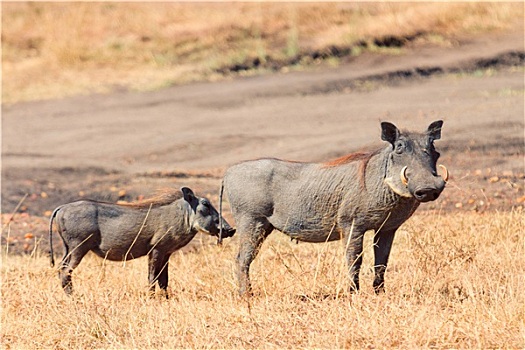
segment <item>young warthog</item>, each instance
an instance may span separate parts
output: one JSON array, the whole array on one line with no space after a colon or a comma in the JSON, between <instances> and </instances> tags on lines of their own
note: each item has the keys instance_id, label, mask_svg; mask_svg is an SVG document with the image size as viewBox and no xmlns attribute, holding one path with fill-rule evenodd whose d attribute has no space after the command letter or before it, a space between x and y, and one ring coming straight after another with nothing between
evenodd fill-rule
<instances>
[{"instance_id":1,"label":"young warthog","mask_svg":"<svg viewBox=\"0 0 525 350\"><path fill-rule=\"evenodd\" d=\"M198 231L214 236L218 235L220 221L226 237L232 236L235 232L225 220L219 219L219 215L208 199L195 196L191 188L181 187L182 197L179 191L167 191L154 198L136 203L122 204L115 204L86 200L77 201L63 205L55 209L51 216L49 229L51 266L54 266L53 246L52 242L53 222L56 217L56 226L65 247L65 253L60 266L59 275L66 294L72 294L71 273L90 250L102 258L114 261L125 261L148 255L150 292L155 292L155 281L165 293L168 285L168 262L171 254L189 243Z\"/></svg>"},{"instance_id":2,"label":"young warthog","mask_svg":"<svg viewBox=\"0 0 525 350\"><path fill-rule=\"evenodd\" d=\"M226 171L220 193L226 191L240 237L240 249L237 257L238 269L239 293L243 295L250 293L249 268L265 238L276 229L299 241L312 242L323 242L346 239L346 256L351 282L350 291L359 290L359 272L362 262L363 239L365 231L374 229L375 277L373 284L376 293L384 290L384 275L395 232L414 212L421 202L436 200L444 188L449 175L445 167L443 178L437 174L436 164L439 154L434 148L434 140L440 139L443 121L432 122L425 133L400 132L394 124L382 122L382 140L389 142L388 147L369 153L354 153L327 163L305 163L284 161L275 159L262 159L243 162L231 167Z\"/></svg>"}]
</instances>

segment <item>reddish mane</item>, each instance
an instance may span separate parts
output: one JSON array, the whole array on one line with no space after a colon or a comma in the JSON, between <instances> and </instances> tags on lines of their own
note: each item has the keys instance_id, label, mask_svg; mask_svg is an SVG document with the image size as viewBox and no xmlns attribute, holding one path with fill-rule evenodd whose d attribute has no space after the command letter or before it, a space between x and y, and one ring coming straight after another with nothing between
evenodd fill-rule
<instances>
[{"instance_id":1,"label":"reddish mane","mask_svg":"<svg viewBox=\"0 0 525 350\"><path fill-rule=\"evenodd\" d=\"M357 152L356 153L352 153L335 159L324 163L322 164L326 167L333 167L342 165L357 161L364 160L367 164L370 159L375 153L375 152L371 153Z\"/></svg>"},{"instance_id":2,"label":"reddish mane","mask_svg":"<svg viewBox=\"0 0 525 350\"><path fill-rule=\"evenodd\" d=\"M169 188L158 191L154 197L149 198L135 202L125 203L127 202L119 202L118 205L122 206L135 208L140 209L144 209L153 208L170 204L176 200L181 198L182 194L180 190L170 189Z\"/></svg>"},{"instance_id":3,"label":"reddish mane","mask_svg":"<svg viewBox=\"0 0 525 350\"><path fill-rule=\"evenodd\" d=\"M354 162L359 161L361 162L359 167L360 181L361 185L366 189L365 180L366 168L369 162L372 157L380 152L380 149L372 152L357 152L346 155L327 162L323 163L323 167L327 168L332 167L336 167L340 166Z\"/></svg>"}]
</instances>

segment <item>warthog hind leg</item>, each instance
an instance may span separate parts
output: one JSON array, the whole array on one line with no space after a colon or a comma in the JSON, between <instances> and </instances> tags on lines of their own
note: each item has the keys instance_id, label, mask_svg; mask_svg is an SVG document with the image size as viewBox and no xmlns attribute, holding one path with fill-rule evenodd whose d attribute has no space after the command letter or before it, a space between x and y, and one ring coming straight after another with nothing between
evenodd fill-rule
<instances>
[{"instance_id":1,"label":"warthog hind leg","mask_svg":"<svg viewBox=\"0 0 525 350\"><path fill-rule=\"evenodd\" d=\"M265 218L264 221L251 221L244 223L238 224L237 231L240 237L240 248L237 256L239 293L240 296L248 296L252 293L249 273L250 265L257 255L264 240L273 231L273 227Z\"/></svg>"},{"instance_id":2,"label":"warthog hind leg","mask_svg":"<svg viewBox=\"0 0 525 350\"><path fill-rule=\"evenodd\" d=\"M89 247L80 243L80 245L76 246L70 253L67 244L66 247L65 254L60 265L59 276L61 280L62 286L66 294L71 295L73 291L72 280L71 276L73 271L79 264L85 255L90 251Z\"/></svg>"}]
</instances>

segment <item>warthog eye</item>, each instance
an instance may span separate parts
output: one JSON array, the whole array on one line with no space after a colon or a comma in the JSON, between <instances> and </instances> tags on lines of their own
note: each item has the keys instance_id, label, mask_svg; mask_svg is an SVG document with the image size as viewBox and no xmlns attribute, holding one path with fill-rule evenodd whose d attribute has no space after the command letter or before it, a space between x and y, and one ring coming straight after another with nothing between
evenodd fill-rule
<instances>
[{"instance_id":1,"label":"warthog eye","mask_svg":"<svg viewBox=\"0 0 525 350\"><path fill-rule=\"evenodd\" d=\"M395 151L398 155L399 154L403 153L405 146L404 142L399 140L400 141L396 141L395 146Z\"/></svg>"},{"instance_id":2,"label":"warthog eye","mask_svg":"<svg viewBox=\"0 0 525 350\"><path fill-rule=\"evenodd\" d=\"M209 214L211 209L211 205L209 201L206 199L202 199L198 208L198 211L203 215L207 215Z\"/></svg>"}]
</instances>

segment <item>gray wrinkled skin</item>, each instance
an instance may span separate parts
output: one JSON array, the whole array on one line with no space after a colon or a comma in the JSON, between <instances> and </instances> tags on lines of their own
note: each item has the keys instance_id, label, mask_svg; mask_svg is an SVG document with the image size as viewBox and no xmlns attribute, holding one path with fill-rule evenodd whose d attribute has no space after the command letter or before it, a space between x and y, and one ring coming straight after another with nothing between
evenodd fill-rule
<instances>
[{"instance_id":1,"label":"gray wrinkled skin","mask_svg":"<svg viewBox=\"0 0 525 350\"><path fill-rule=\"evenodd\" d=\"M102 258L114 261L125 261L148 255L150 292L154 292L156 282L166 294L168 283L168 261L172 253L188 244L199 231L216 237L219 232L219 214L206 198L196 197L191 189L182 187L182 198L173 198L170 203L144 206L131 204L122 205L85 200L69 203L55 209L50 220L50 225L51 265L54 265L52 238L53 222L56 218L56 226L65 248L65 254L59 270L59 274L65 293L72 294L71 273L90 250ZM223 230L227 237L232 236L235 231L222 219Z\"/></svg>"},{"instance_id":2,"label":"gray wrinkled skin","mask_svg":"<svg viewBox=\"0 0 525 350\"><path fill-rule=\"evenodd\" d=\"M431 124L426 132L420 134L400 131L392 123L382 122L382 139L390 143L387 147L367 155L326 163L306 163L292 162L275 159L262 159L243 162L231 167L226 171L223 182L240 237L240 249L237 257L239 292L241 296L251 293L249 269L265 238L275 229L280 231L299 241L310 242L323 242L344 239L351 286L350 291L359 290L359 272L362 261L363 239L365 231L374 230L375 278L373 284L376 292L384 291L384 276L395 232L415 211L420 203L435 200L445 187L445 182L436 172L436 162L440 154L434 150L434 140L440 139L442 120ZM400 172L407 165L406 176L408 180L406 185L401 181Z\"/></svg>"}]
</instances>

